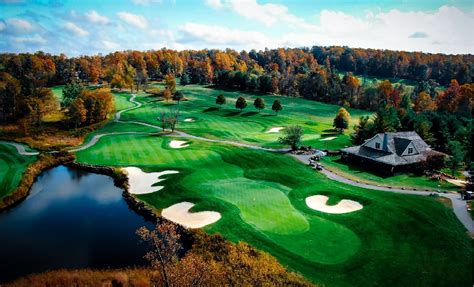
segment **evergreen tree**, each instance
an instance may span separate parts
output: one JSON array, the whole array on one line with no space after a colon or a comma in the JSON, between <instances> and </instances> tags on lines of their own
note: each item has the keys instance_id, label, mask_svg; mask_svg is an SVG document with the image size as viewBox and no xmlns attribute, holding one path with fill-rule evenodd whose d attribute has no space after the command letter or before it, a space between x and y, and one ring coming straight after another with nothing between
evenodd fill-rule
<instances>
[{"instance_id":1,"label":"evergreen tree","mask_svg":"<svg viewBox=\"0 0 474 287\"><path fill-rule=\"evenodd\" d=\"M190 79L188 74L187 73L183 73L180 79L180 85L185 86L189 84L190 84Z\"/></svg>"},{"instance_id":2,"label":"evergreen tree","mask_svg":"<svg viewBox=\"0 0 474 287\"><path fill-rule=\"evenodd\" d=\"M226 103L226 99L224 95L223 94L219 94L216 99L216 104L220 105L221 106Z\"/></svg>"},{"instance_id":3,"label":"evergreen tree","mask_svg":"<svg viewBox=\"0 0 474 287\"><path fill-rule=\"evenodd\" d=\"M66 108L70 106L79 96L84 89L84 86L78 82L75 81L70 83L65 86L62 92L63 96L63 98L61 102L61 106L62 108Z\"/></svg>"},{"instance_id":4,"label":"evergreen tree","mask_svg":"<svg viewBox=\"0 0 474 287\"><path fill-rule=\"evenodd\" d=\"M263 99L261 98L256 98L254 102L254 106L259 112L263 109L265 108L265 103Z\"/></svg>"},{"instance_id":5,"label":"evergreen tree","mask_svg":"<svg viewBox=\"0 0 474 287\"><path fill-rule=\"evenodd\" d=\"M282 110L282 106L280 100L276 100L273 102L272 109L276 114Z\"/></svg>"},{"instance_id":6,"label":"evergreen tree","mask_svg":"<svg viewBox=\"0 0 474 287\"><path fill-rule=\"evenodd\" d=\"M463 157L464 156L461 144L457 141L450 141L448 144L448 151L450 155L447 159L446 162L447 167L451 170L452 176L454 176L455 172L460 168L462 163Z\"/></svg>"},{"instance_id":7,"label":"evergreen tree","mask_svg":"<svg viewBox=\"0 0 474 287\"><path fill-rule=\"evenodd\" d=\"M244 98L240 96L237 100L235 106L236 108L241 110L241 111L247 107L247 103L245 99L246 98Z\"/></svg>"}]
</instances>

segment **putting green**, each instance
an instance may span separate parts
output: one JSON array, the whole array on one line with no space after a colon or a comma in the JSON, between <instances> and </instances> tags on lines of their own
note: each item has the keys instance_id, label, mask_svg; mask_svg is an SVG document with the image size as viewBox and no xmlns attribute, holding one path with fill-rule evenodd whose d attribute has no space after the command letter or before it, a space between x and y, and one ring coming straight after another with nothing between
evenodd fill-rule
<instances>
[{"instance_id":1,"label":"putting green","mask_svg":"<svg viewBox=\"0 0 474 287\"><path fill-rule=\"evenodd\" d=\"M220 180L207 182L197 187L198 189L209 190L218 198L233 204L239 208L243 220L247 223L262 231L278 234L298 234L309 230L309 225L305 217L292 206L287 196L290 189L280 184L272 182L251 180L244 178L236 178L234 179Z\"/></svg>"}]
</instances>

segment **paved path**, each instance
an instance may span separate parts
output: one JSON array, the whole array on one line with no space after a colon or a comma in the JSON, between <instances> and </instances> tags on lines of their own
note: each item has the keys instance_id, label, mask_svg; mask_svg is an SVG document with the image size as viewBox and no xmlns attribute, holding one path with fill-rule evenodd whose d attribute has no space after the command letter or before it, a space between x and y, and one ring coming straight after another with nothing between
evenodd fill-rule
<instances>
[{"instance_id":1,"label":"paved path","mask_svg":"<svg viewBox=\"0 0 474 287\"><path fill-rule=\"evenodd\" d=\"M378 186L365 183L358 182L347 178L326 169L322 169L321 173L325 174L329 179L340 182L346 184L363 188L367 189L398 193L412 195L428 196L433 193L435 193L440 196L450 199L452 203L454 213L460 221L466 228L471 234L474 234L474 222L471 217L467 209L466 201L462 200L460 193L444 193L436 191L431 191L429 192L406 188L406 189L383 187L385 186ZM312 156L304 155L292 155L293 157L302 162L309 165L309 158Z\"/></svg>"},{"instance_id":2,"label":"paved path","mask_svg":"<svg viewBox=\"0 0 474 287\"><path fill-rule=\"evenodd\" d=\"M1 144L5 144L10 145L16 148L17 151L20 155L29 156L39 155L39 152L27 152L24 145L15 142L7 141L0 141Z\"/></svg>"}]
</instances>

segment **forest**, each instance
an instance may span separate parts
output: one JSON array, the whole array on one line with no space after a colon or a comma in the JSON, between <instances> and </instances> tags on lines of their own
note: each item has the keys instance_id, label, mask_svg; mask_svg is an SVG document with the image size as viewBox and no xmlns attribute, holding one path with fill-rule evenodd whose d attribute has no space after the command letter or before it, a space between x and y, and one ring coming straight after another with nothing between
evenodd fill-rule
<instances>
[{"instance_id":1,"label":"forest","mask_svg":"<svg viewBox=\"0 0 474 287\"><path fill-rule=\"evenodd\" d=\"M5 53L0 55L0 122L22 121L24 125L39 125L43 114L58 105L48 87L70 83L131 90L148 89L147 82L177 77L181 85L194 84L207 85L225 89L299 97L342 106L376 111L374 119L362 119L352 140L356 144L377 132L408 130L415 130L430 144L435 148L452 154L459 150L465 160L470 163L472 140L472 113L474 98L473 70L474 55L449 55L367 49L353 49L346 47L315 47L309 48L238 51L232 50L190 50L178 51L166 49L145 52L135 51L116 52L106 55L84 56L69 58L64 55L52 55L39 52L32 54L15 54ZM81 92L81 97L66 103L72 126L90 124L103 120L111 108L111 96L103 89ZM360 80L360 76L409 80L415 83L412 87L386 80L368 84ZM68 89L81 89L79 85Z\"/></svg>"}]
</instances>

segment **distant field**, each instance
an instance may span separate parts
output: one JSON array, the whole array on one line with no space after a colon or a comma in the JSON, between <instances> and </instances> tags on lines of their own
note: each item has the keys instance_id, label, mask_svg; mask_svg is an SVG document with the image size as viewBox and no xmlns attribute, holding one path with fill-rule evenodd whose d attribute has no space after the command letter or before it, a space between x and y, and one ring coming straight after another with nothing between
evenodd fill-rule
<instances>
[{"instance_id":1,"label":"distant field","mask_svg":"<svg viewBox=\"0 0 474 287\"><path fill-rule=\"evenodd\" d=\"M283 127L296 124L303 127L305 134L303 138L304 144L320 148L337 149L349 144L349 134L361 115L370 115L370 112L353 109L348 109L352 116L351 129L342 135L334 134L332 124L339 107L334 105L330 105L298 98L264 95L258 95L265 100L266 108L259 114L252 104L257 95L238 92L230 92L211 89L195 85L183 86L178 87L190 101L182 101L179 106L181 119L178 129L194 135L206 137L238 141L272 147L282 146L277 142L282 133L265 133L273 127ZM178 104L159 101L140 92L137 99L148 104L142 108L125 113L122 117L125 120L145 121L159 126L158 116L163 111L177 110ZM248 107L241 112L235 108L235 101L240 95L247 99ZM274 99L280 99L284 109L276 116L271 110ZM228 102L220 108L214 103L218 94L224 94ZM321 141L321 139L329 136L335 136L335 140L327 141ZM196 122L183 122L187 118L193 118Z\"/></svg>"},{"instance_id":2,"label":"distant field","mask_svg":"<svg viewBox=\"0 0 474 287\"><path fill-rule=\"evenodd\" d=\"M0 199L12 192L18 185L21 180L23 173L29 164L35 161L37 157L35 156L22 156L17 153L16 149L12 146L0 143Z\"/></svg>"},{"instance_id":3,"label":"distant field","mask_svg":"<svg viewBox=\"0 0 474 287\"><path fill-rule=\"evenodd\" d=\"M209 233L220 233L232 241L245 241L276 256L283 264L321 285L336 286L411 286L414 282L426 286L462 286L471 284L471 277L464 271L472 269L471 242L455 215L441 203L429 197L411 196L363 189L335 182L286 155L235 147L224 144L205 142L200 140L154 135L110 135L104 137L93 147L77 153L77 161L94 164L116 166L137 166L148 172L170 170L178 170L179 174L168 175L161 184L166 188L154 193L138 197L159 210L184 200L196 203L192 211L219 211L223 217L217 222L203 229ZM251 143L264 146L280 146L276 141L280 134L265 134L271 127L284 126L297 123L303 125L306 133L305 143L322 148L335 149L349 144L349 135L333 135L331 128L333 118L339 107L299 99L281 98L285 110L279 116L269 116L270 112L254 113L253 100L242 114L236 112L232 102L239 94L254 100L255 95L212 90L198 86L181 87L189 101L180 103L180 123L178 128L193 135ZM327 195L332 205L343 199L355 200L365 207L354 213L335 215L310 210L305 203L305 197L317 194ZM140 92L138 99L146 106L123 113L122 120L144 121L159 125L156 119L161 111L176 107L175 103L163 103ZM155 129L128 123L111 123L90 135L114 131L136 131L151 132ZM215 95L224 92L230 102L221 109L215 109ZM171 140L185 140L190 147L175 150L169 146ZM117 109L125 108L128 94L116 94ZM264 96L268 106L277 97ZM362 111L351 110L352 115L368 114ZM321 137L336 136L333 140L321 141ZM193 118L196 122L183 122L187 118Z\"/></svg>"}]
</instances>

